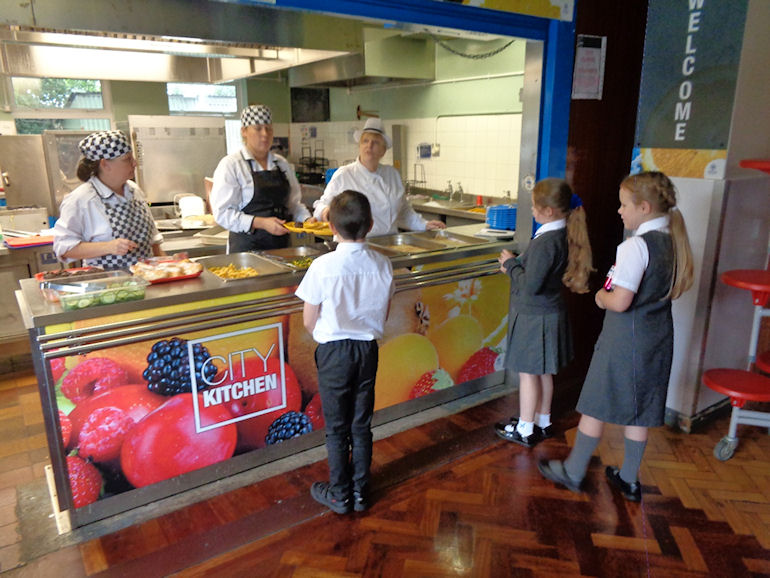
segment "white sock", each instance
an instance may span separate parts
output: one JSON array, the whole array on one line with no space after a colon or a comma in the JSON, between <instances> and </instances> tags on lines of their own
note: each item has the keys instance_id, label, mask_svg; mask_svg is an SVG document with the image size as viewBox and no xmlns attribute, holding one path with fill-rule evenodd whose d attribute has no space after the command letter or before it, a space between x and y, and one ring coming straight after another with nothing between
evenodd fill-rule
<instances>
[{"instance_id":1,"label":"white sock","mask_svg":"<svg viewBox=\"0 0 770 578\"><path fill-rule=\"evenodd\" d=\"M534 428L534 422L527 422L520 419L516 427L516 429L521 436L527 437L533 434Z\"/></svg>"},{"instance_id":2,"label":"white sock","mask_svg":"<svg viewBox=\"0 0 770 578\"><path fill-rule=\"evenodd\" d=\"M545 414L535 413L535 422L539 427L544 429L552 424L551 419L551 414Z\"/></svg>"}]
</instances>

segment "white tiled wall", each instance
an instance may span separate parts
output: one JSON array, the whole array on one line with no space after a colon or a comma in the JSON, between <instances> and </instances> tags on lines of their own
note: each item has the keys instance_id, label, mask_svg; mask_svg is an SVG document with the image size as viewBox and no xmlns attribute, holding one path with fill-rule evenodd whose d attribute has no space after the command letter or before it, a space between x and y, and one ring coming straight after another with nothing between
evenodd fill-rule
<instances>
[{"instance_id":1,"label":"white tiled wall","mask_svg":"<svg viewBox=\"0 0 770 578\"><path fill-rule=\"evenodd\" d=\"M421 180L423 171L427 188L443 190L447 187L447 181L451 180L454 187L460 182L466 194L504 197L507 190L516 198L521 135L521 114L503 114L499 115L454 116L386 121L387 130L392 134L392 125L397 124L406 126L406 180ZM289 124L290 149L290 161L297 163L301 156L322 156L337 166L357 158L357 145L353 138L353 131L363 126L363 121ZM439 144L440 154L429 158L419 158L417 146L421 143ZM390 149L381 162L392 165L392 153Z\"/></svg>"}]
</instances>

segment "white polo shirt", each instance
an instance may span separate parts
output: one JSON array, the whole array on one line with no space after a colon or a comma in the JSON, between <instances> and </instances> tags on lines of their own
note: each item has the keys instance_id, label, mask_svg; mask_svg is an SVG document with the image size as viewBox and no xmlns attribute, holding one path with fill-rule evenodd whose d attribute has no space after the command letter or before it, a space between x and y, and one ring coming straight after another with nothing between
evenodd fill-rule
<instances>
[{"instance_id":1,"label":"white polo shirt","mask_svg":"<svg viewBox=\"0 0 770 578\"><path fill-rule=\"evenodd\" d=\"M616 252L616 259L612 274L612 284L629 290L636 293L649 263L649 251L647 245L641 237L646 232L658 230L669 234L669 215L664 215L641 224L631 237L627 239L618 246Z\"/></svg>"},{"instance_id":2,"label":"white polo shirt","mask_svg":"<svg viewBox=\"0 0 770 578\"><path fill-rule=\"evenodd\" d=\"M382 338L390 299L394 290L392 266L389 259L362 242L341 242L334 251L318 257L310 266L295 293L297 297L312 305L321 305L319 317L313 331L313 339L319 343L347 339L371 341Z\"/></svg>"}]
</instances>

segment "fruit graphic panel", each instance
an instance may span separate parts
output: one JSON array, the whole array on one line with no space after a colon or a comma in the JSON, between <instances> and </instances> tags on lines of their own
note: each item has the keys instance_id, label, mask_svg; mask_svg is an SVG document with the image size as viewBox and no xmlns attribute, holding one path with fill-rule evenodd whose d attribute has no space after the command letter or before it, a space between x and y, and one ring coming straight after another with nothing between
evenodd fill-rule
<instances>
[{"instance_id":1,"label":"fruit graphic panel","mask_svg":"<svg viewBox=\"0 0 770 578\"><path fill-rule=\"evenodd\" d=\"M49 360L49 368L54 388L60 435L74 506L78 508L229 460L324 428L314 357L316 345L303 325L301 312L156 338ZM395 294L381 343L376 389L376 409L393 406L500 370L507 326L508 282L502 274L401 291ZM66 334L67 330L180 314L226 303L241 303L293 292L293 288L271 290L49 326L46 332Z\"/></svg>"},{"instance_id":2,"label":"fruit graphic panel","mask_svg":"<svg viewBox=\"0 0 770 578\"><path fill-rule=\"evenodd\" d=\"M296 376L285 358L285 319L281 317L143 342L50 360L50 371L54 382L62 445L67 453L66 462L75 508L224 461L235 455L256 450L312 431L314 426L323 427L319 400L308 400L309 414L302 413L302 395Z\"/></svg>"},{"instance_id":3,"label":"fruit graphic panel","mask_svg":"<svg viewBox=\"0 0 770 578\"><path fill-rule=\"evenodd\" d=\"M426 287L397 294L380 349L378 370L375 388L375 410L381 409L488 375L502 368L507 328L508 298L509 285L505 276L501 274Z\"/></svg>"}]
</instances>

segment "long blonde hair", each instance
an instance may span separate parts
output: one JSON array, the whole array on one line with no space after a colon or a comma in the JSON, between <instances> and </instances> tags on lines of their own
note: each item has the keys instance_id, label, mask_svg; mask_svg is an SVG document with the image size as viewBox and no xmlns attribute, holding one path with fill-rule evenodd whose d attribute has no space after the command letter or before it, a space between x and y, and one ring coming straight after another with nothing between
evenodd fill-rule
<instances>
[{"instance_id":1,"label":"long blonde hair","mask_svg":"<svg viewBox=\"0 0 770 578\"><path fill-rule=\"evenodd\" d=\"M663 172L651 171L628 176L622 181L620 187L629 192L633 203L637 205L644 201L650 203L653 211L668 214L670 218L669 227L673 245L674 259L671 286L667 297L675 300L691 287L693 282L693 258L686 227L682 214L677 208L676 189L668 177Z\"/></svg>"},{"instance_id":2,"label":"long blonde hair","mask_svg":"<svg viewBox=\"0 0 770 578\"><path fill-rule=\"evenodd\" d=\"M563 284L573 292L578 293L588 293L588 280L590 273L594 270L592 266L592 253L588 237L586 215L582 206L572 209L570 207L573 191L566 181L555 178L546 178L536 183L533 192L533 204L539 207L550 207L559 211L567 217L568 263L562 279Z\"/></svg>"}]
</instances>

